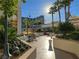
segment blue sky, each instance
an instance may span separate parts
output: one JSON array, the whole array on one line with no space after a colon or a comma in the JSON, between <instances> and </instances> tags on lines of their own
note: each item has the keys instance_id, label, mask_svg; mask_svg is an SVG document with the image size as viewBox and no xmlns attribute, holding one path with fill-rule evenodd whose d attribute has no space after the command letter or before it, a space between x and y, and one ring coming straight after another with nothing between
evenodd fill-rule
<instances>
[{"instance_id":1,"label":"blue sky","mask_svg":"<svg viewBox=\"0 0 79 59\"><path fill-rule=\"evenodd\" d=\"M32 18L37 17L41 15L44 15L45 19L45 23L51 23L51 19L52 19L50 14L49 14L45 11L57 0L26 0L28 1L24 4L22 4L22 8L21 9L23 18L24 17L28 17L30 15ZM79 0L74 0L74 2L72 2L71 7L71 15L74 16L79 16ZM61 11L62 21L64 21L64 9L62 7ZM58 13L55 13L54 16L54 20L57 21L58 19Z\"/></svg>"}]
</instances>

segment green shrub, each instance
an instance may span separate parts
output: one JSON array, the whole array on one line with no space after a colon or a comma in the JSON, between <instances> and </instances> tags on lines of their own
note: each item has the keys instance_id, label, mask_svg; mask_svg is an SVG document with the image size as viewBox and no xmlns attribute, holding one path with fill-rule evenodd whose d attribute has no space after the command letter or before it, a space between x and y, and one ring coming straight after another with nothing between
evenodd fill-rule
<instances>
[{"instance_id":1,"label":"green shrub","mask_svg":"<svg viewBox=\"0 0 79 59\"><path fill-rule=\"evenodd\" d=\"M69 35L71 39L75 40L79 40L79 32L78 31L74 31L76 32L73 32Z\"/></svg>"},{"instance_id":2,"label":"green shrub","mask_svg":"<svg viewBox=\"0 0 79 59\"><path fill-rule=\"evenodd\" d=\"M0 31L0 48L3 48L3 45L4 41L3 43L4 39L3 31Z\"/></svg>"},{"instance_id":3,"label":"green shrub","mask_svg":"<svg viewBox=\"0 0 79 59\"><path fill-rule=\"evenodd\" d=\"M68 22L63 22L65 23L61 23L59 26L59 32L60 32L64 35L65 35L74 31L75 31L75 27L73 26L74 25Z\"/></svg>"}]
</instances>

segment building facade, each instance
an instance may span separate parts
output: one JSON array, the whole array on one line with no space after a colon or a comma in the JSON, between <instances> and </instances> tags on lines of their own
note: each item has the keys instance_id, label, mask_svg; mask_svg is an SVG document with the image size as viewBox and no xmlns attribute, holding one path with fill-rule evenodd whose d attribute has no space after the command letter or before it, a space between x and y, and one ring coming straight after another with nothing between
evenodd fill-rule
<instances>
[{"instance_id":1,"label":"building facade","mask_svg":"<svg viewBox=\"0 0 79 59\"><path fill-rule=\"evenodd\" d=\"M77 30L78 28L79 30L79 16L73 16L69 18L69 22L73 24Z\"/></svg>"},{"instance_id":2,"label":"building facade","mask_svg":"<svg viewBox=\"0 0 79 59\"><path fill-rule=\"evenodd\" d=\"M40 25L44 24L44 16L41 16L34 18L22 17L22 31L23 31L27 28L27 24L28 26L28 28L36 29L40 28ZM28 21L28 24L27 23Z\"/></svg>"},{"instance_id":3,"label":"building facade","mask_svg":"<svg viewBox=\"0 0 79 59\"><path fill-rule=\"evenodd\" d=\"M52 23L48 23L50 24L45 24L41 25L40 29L44 31L52 31L53 27L52 29ZM59 23L60 22L54 22L54 27L58 27Z\"/></svg>"}]
</instances>

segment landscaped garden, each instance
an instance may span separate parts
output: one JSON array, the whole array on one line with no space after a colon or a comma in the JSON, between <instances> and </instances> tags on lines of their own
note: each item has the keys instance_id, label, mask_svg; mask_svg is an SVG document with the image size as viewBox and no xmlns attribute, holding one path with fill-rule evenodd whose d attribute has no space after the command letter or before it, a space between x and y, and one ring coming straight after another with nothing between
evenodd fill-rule
<instances>
[{"instance_id":1,"label":"landscaped garden","mask_svg":"<svg viewBox=\"0 0 79 59\"><path fill-rule=\"evenodd\" d=\"M8 32L9 54L11 56L11 59L15 59L22 55L23 53L26 52L28 49L32 48L29 45L27 45L21 42L19 39L17 39L16 32L13 29L9 29L10 31ZM3 45L4 44L4 40L3 37L2 37L3 36L1 32L0 35L1 37L0 37L0 53L2 53L1 55L3 54L3 48L5 47ZM2 36L1 35L2 35ZM0 57L1 57L1 56Z\"/></svg>"},{"instance_id":2,"label":"landscaped garden","mask_svg":"<svg viewBox=\"0 0 79 59\"><path fill-rule=\"evenodd\" d=\"M61 34L57 35L58 38L61 38L73 40L79 40L79 30L75 28L73 24L66 22L68 23L65 22L63 23L61 23L58 28L58 32Z\"/></svg>"},{"instance_id":3,"label":"landscaped garden","mask_svg":"<svg viewBox=\"0 0 79 59\"><path fill-rule=\"evenodd\" d=\"M11 26L8 26L8 36L9 50L9 55L11 59L16 59L20 56L25 52L31 48L31 46L27 45L20 41L17 37L18 37L16 31L16 29ZM5 41L4 43L5 37L4 39L4 34L5 30L4 32L4 26L2 21L0 24L0 59L2 57L4 48L5 46L4 47Z\"/></svg>"}]
</instances>

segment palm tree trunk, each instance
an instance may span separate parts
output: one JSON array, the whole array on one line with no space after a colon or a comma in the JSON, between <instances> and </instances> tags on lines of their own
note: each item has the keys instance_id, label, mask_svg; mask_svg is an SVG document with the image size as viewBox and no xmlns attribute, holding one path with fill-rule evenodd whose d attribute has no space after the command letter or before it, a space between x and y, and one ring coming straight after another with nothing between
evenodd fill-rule
<instances>
[{"instance_id":1,"label":"palm tree trunk","mask_svg":"<svg viewBox=\"0 0 79 59\"><path fill-rule=\"evenodd\" d=\"M8 20L6 12L5 14L4 25L5 32L4 35L5 36L4 43L4 51L2 59L9 59L9 50L8 37L8 23L7 18Z\"/></svg>"},{"instance_id":2,"label":"palm tree trunk","mask_svg":"<svg viewBox=\"0 0 79 59\"><path fill-rule=\"evenodd\" d=\"M68 0L68 20L70 16L71 15L70 12L70 0Z\"/></svg>"},{"instance_id":3,"label":"palm tree trunk","mask_svg":"<svg viewBox=\"0 0 79 59\"><path fill-rule=\"evenodd\" d=\"M61 23L61 14L59 9L59 23Z\"/></svg>"},{"instance_id":4,"label":"palm tree trunk","mask_svg":"<svg viewBox=\"0 0 79 59\"><path fill-rule=\"evenodd\" d=\"M61 23L61 15L60 10L58 10L59 16L59 23Z\"/></svg>"},{"instance_id":5,"label":"palm tree trunk","mask_svg":"<svg viewBox=\"0 0 79 59\"><path fill-rule=\"evenodd\" d=\"M58 9L59 19L59 25L61 22L61 15L60 10L58 5ZM56 1L59 2L59 0Z\"/></svg>"},{"instance_id":6,"label":"palm tree trunk","mask_svg":"<svg viewBox=\"0 0 79 59\"><path fill-rule=\"evenodd\" d=\"M64 7L65 15L65 23L67 21L67 17L66 10L66 3Z\"/></svg>"},{"instance_id":7,"label":"palm tree trunk","mask_svg":"<svg viewBox=\"0 0 79 59\"><path fill-rule=\"evenodd\" d=\"M52 13L52 34L54 31L54 23L53 12Z\"/></svg>"}]
</instances>

